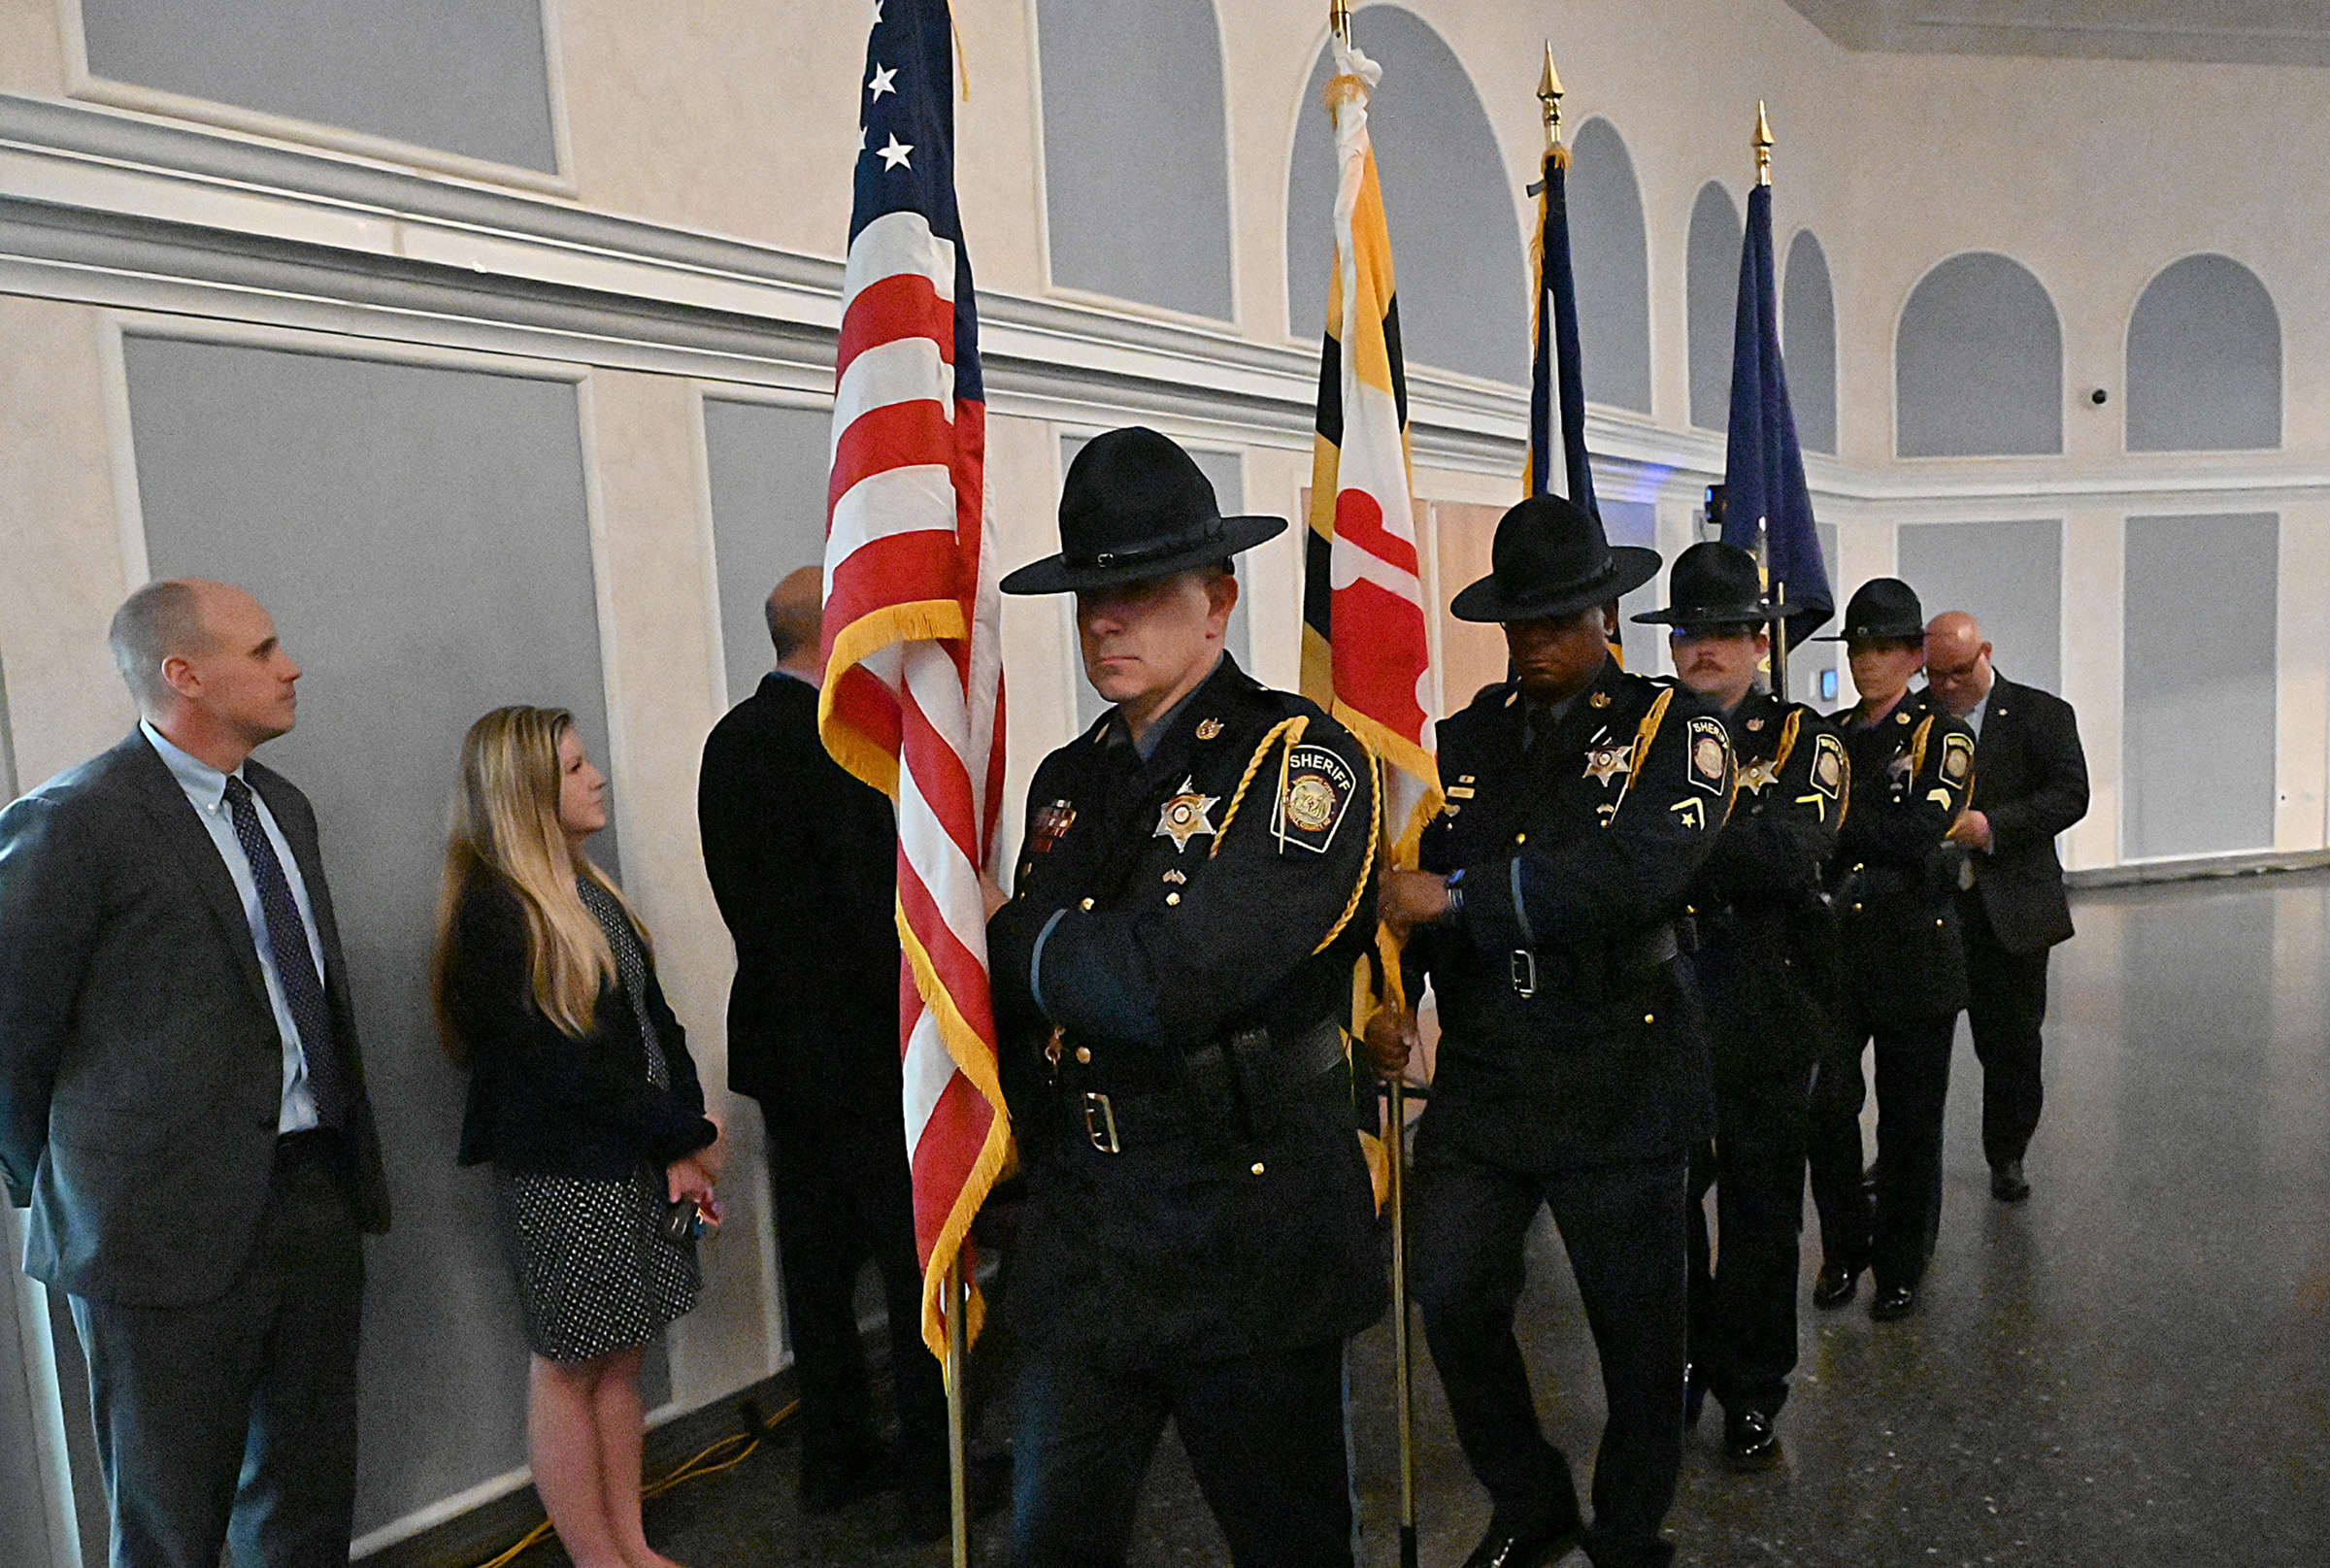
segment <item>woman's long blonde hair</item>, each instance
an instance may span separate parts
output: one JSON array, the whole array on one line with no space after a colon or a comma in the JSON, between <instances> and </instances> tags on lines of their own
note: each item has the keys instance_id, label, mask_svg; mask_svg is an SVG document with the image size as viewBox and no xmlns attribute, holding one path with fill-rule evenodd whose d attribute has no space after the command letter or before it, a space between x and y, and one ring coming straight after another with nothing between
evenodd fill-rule
<instances>
[{"instance_id":1,"label":"woman's long blonde hair","mask_svg":"<svg viewBox=\"0 0 2330 1568\"><path fill-rule=\"evenodd\" d=\"M559 814L562 780L558 747L575 722L566 710L513 706L487 713L471 726L463 743L439 904L432 979L437 1017L446 1048L457 1063L466 1064L469 1050L449 1006L449 981L456 962L457 924L464 895L476 881L488 877L512 893L525 916L533 998L545 1016L572 1038L591 1032L599 992L617 976L607 936L577 891L577 876L589 878L621 903L645 944L646 931L619 891L588 858L570 851Z\"/></svg>"}]
</instances>

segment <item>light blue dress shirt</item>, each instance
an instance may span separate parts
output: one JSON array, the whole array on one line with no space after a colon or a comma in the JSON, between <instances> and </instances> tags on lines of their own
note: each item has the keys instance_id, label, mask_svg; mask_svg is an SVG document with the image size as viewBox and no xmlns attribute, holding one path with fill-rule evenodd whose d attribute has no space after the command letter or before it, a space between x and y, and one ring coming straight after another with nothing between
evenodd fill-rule
<instances>
[{"instance_id":1,"label":"light blue dress shirt","mask_svg":"<svg viewBox=\"0 0 2330 1568\"><path fill-rule=\"evenodd\" d=\"M318 1125L319 1118L308 1080L303 1045L281 980L254 874L238 836L225 798L226 774L177 747L147 721L139 726L193 805L232 879L252 936L267 993L283 1045L282 1092L278 1133L299 1132ZM322 946L302 874L286 838L261 796L254 788L251 799L260 823L282 866L306 931L310 952L320 969Z\"/></svg>"}]
</instances>

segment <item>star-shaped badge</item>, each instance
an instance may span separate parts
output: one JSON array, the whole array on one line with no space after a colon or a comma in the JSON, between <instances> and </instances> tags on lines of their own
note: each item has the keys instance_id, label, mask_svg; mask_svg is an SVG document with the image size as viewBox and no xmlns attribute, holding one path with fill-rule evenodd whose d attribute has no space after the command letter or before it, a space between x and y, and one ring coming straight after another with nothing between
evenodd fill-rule
<instances>
[{"instance_id":1,"label":"star-shaped badge","mask_svg":"<svg viewBox=\"0 0 2330 1568\"><path fill-rule=\"evenodd\" d=\"M882 158L886 169L894 170L902 166L911 167L909 155L913 150L913 144L901 144L893 132L889 137L887 147L876 150L877 155Z\"/></svg>"},{"instance_id":2,"label":"star-shaped badge","mask_svg":"<svg viewBox=\"0 0 2330 1568\"><path fill-rule=\"evenodd\" d=\"M1618 775L1630 773L1632 743L1621 746L1614 745L1591 748L1587 751L1584 777L1592 778L1606 784Z\"/></svg>"},{"instance_id":3,"label":"star-shaped badge","mask_svg":"<svg viewBox=\"0 0 2330 1568\"><path fill-rule=\"evenodd\" d=\"M1738 778L1739 789L1751 793L1759 793L1765 787L1778 782L1778 765L1776 757L1749 762L1741 767Z\"/></svg>"},{"instance_id":4,"label":"star-shaped badge","mask_svg":"<svg viewBox=\"0 0 2330 1568\"><path fill-rule=\"evenodd\" d=\"M1152 836L1172 838L1178 854L1184 851L1190 838L1202 834L1210 837L1217 833L1208 815L1219 798L1205 794L1196 787L1192 776L1186 777L1179 791L1162 805L1158 826Z\"/></svg>"}]
</instances>

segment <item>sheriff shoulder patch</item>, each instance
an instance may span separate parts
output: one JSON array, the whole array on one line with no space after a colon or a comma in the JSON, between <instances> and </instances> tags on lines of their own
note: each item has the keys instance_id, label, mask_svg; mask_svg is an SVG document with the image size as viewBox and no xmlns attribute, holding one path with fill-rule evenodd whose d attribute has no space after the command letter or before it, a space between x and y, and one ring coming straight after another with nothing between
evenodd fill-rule
<instances>
[{"instance_id":1,"label":"sheriff shoulder patch","mask_svg":"<svg viewBox=\"0 0 2330 1568\"><path fill-rule=\"evenodd\" d=\"M1962 734L1951 733L1945 735L1941 767L1943 778L1952 785L1963 784L1972 773L1976 747L1972 739Z\"/></svg>"},{"instance_id":2,"label":"sheriff shoulder patch","mask_svg":"<svg viewBox=\"0 0 2330 1568\"><path fill-rule=\"evenodd\" d=\"M1322 747L1295 746L1288 753L1284 786L1278 801L1273 825L1282 853L1289 845L1321 854L1327 852L1356 793L1358 782L1353 770L1335 752Z\"/></svg>"},{"instance_id":3,"label":"sheriff shoulder patch","mask_svg":"<svg viewBox=\"0 0 2330 1568\"><path fill-rule=\"evenodd\" d=\"M1845 773L1846 754L1841 741L1835 735L1823 733L1816 737L1811 772L1811 781L1814 788L1832 801L1839 797Z\"/></svg>"},{"instance_id":4,"label":"sheriff shoulder patch","mask_svg":"<svg viewBox=\"0 0 2330 1568\"><path fill-rule=\"evenodd\" d=\"M1719 720L1705 716L1689 719L1686 731L1688 783L1710 794L1723 794L1728 786L1729 751L1727 736Z\"/></svg>"}]
</instances>

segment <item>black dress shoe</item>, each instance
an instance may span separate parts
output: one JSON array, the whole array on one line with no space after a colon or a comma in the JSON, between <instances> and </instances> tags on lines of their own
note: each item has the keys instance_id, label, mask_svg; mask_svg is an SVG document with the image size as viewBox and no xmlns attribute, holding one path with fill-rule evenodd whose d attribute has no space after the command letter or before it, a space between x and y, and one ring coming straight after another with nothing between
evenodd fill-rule
<instances>
[{"instance_id":1,"label":"black dress shoe","mask_svg":"<svg viewBox=\"0 0 2330 1568\"><path fill-rule=\"evenodd\" d=\"M1464 1562L1461 1568L1542 1568L1555 1561L1577 1544L1582 1530L1582 1521L1574 1515L1566 1523L1545 1529L1514 1531L1493 1519L1486 1534Z\"/></svg>"},{"instance_id":2,"label":"black dress shoe","mask_svg":"<svg viewBox=\"0 0 2330 1568\"><path fill-rule=\"evenodd\" d=\"M2022 1161L2017 1158L1995 1163L1991 1169L1990 1192L1994 1199L2002 1203L2013 1204L2021 1202L2030 1196L2032 1189L2023 1173Z\"/></svg>"},{"instance_id":3,"label":"black dress shoe","mask_svg":"<svg viewBox=\"0 0 2330 1568\"><path fill-rule=\"evenodd\" d=\"M1870 1315L1873 1320L1889 1321L1906 1318L1914 1311L1917 1300L1917 1289L1914 1285L1894 1284L1878 1286L1872 1300Z\"/></svg>"},{"instance_id":4,"label":"black dress shoe","mask_svg":"<svg viewBox=\"0 0 2330 1568\"><path fill-rule=\"evenodd\" d=\"M1748 1472L1769 1470L1781 1464L1784 1452L1775 1427L1775 1415L1761 1410L1748 1408L1736 1412L1726 1411L1724 1441L1726 1462L1733 1471Z\"/></svg>"},{"instance_id":5,"label":"black dress shoe","mask_svg":"<svg viewBox=\"0 0 2330 1568\"><path fill-rule=\"evenodd\" d=\"M1858 1275L1866 1265L1856 1263L1847 1267L1832 1266L1824 1262L1817 1274L1812 1299L1816 1309L1829 1310L1843 1306L1851 1301L1856 1293Z\"/></svg>"}]
</instances>

